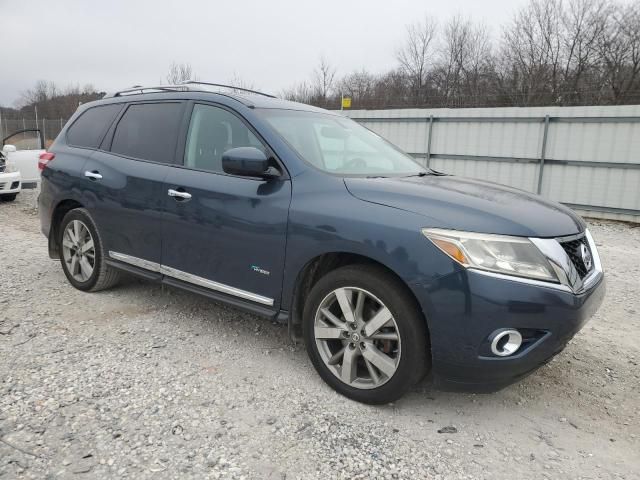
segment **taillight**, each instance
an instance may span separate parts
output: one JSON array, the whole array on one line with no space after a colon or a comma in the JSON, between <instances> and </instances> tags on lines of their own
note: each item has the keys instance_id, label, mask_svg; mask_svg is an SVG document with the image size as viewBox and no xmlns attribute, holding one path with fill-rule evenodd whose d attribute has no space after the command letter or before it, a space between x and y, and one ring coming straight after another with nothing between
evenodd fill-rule
<instances>
[{"instance_id":1,"label":"taillight","mask_svg":"<svg viewBox=\"0 0 640 480\"><path fill-rule=\"evenodd\" d=\"M38 167L40 171L44 170L48 163L52 161L55 157L55 154L50 152L45 152L40 154L39 158Z\"/></svg>"}]
</instances>

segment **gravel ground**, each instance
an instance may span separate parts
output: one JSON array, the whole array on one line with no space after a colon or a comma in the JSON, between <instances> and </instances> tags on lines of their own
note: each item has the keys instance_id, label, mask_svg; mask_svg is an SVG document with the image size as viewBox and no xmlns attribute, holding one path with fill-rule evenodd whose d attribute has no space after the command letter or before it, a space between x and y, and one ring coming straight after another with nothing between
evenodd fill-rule
<instances>
[{"instance_id":1,"label":"gravel ground","mask_svg":"<svg viewBox=\"0 0 640 480\"><path fill-rule=\"evenodd\" d=\"M434 391L427 379L397 403L381 407L361 405L337 395L317 377L302 346L290 343L285 327L184 292L129 278L113 290L88 295L69 286L58 263L49 259L34 208L34 192L23 192L14 204L0 203L0 478L330 478L493 478L640 479L640 228L623 224L598 222L591 224L608 276L608 295L598 314L552 362L518 384L492 395L454 394Z\"/></svg>"}]
</instances>

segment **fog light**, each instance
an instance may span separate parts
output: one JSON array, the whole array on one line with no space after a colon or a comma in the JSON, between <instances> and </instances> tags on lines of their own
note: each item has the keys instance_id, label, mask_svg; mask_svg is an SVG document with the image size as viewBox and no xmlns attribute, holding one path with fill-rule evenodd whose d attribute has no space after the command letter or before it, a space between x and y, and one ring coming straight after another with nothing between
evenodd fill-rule
<instances>
[{"instance_id":1,"label":"fog light","mask_svg":"<svg viewBox=\"0 0 640 480\"><path fill-rule=\"evenodd\" d=\"M519 349L522 344L522 335L517 330L511 329L505 329L507 330L502 330L494 334L491 344L491 350L494 355L504 357L512 355Z\"/></svg>"}]
</instances>

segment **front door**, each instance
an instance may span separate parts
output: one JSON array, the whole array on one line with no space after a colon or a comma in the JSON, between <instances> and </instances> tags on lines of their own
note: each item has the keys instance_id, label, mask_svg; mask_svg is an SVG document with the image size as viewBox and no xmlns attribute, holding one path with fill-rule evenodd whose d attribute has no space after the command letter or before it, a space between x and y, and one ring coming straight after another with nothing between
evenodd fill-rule
<instances>
[{"instance_id":1,"label":"front door","mask_svg":"<svg viewBox=\"0 0 640 480\"><path fill-rule=\"evenodd\" d=\"M291 197L291 183L286 177L266 180L228 175L222 171L222 154L228 149L246 145L269 150L235 113L218 106L194 104L185 146L184 165L170 167L165 185L166 213L163 223L162 270L165 275L220 293L270 307L278 307L283 275L288 213Z\"/></svg>"}]
</instances>

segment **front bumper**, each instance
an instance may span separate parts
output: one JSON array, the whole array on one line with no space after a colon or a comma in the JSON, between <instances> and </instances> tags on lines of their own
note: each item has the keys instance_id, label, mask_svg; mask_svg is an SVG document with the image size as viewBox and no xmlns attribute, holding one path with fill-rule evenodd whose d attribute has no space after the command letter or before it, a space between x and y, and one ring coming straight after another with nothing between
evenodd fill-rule
<instances>
[{"instance_id":1,"label":"front bumper","mask_svg":"<svg viewBox=\"0 0 640 480\"><path fill-rule=\"evenodd\" d=\"M13 172L9 173L0 173L0 195L6 195L18 193L21 191L21 176L20 172Z\"/></svg>"},{"instance_id":2,"label":"front bumper","mask_svg":"<svg viewBox=\"0 0 640 480\"><path fill-rule=\"evenodd\" d=\"M483 392L496 391L518 380L547 362L564 348L567 343L584 325L600 306L605 294L604 276L601 272L585 292L577 294L557 289L488 276L471 270L464 270L442 278L419 298L429 323L432 354L434 383L441 389ZM495 331L502 328L514 328L530 334L530 341L522 346L516 353L508 357L493 356L488 348L488 337Z\"/></svg>"}]
</instances>

